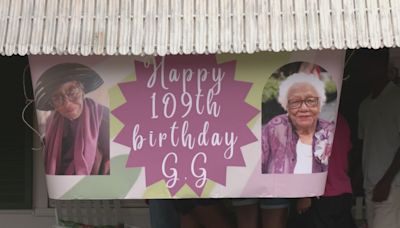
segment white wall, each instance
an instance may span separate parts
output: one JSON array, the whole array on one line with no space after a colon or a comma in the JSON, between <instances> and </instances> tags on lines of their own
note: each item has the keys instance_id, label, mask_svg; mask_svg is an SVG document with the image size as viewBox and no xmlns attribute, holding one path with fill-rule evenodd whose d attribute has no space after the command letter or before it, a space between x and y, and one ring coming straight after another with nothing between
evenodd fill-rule
<instances>
[{"instance_id":1,"label":"white wall","mask_svg":"<svg viewBox=\"0 0 400 228\"><path fill-rule=\"evenodd\" d=\"M0 227L9 228L23 228L27 227L38 228L42 228L53 227L55 223L55 221L54 216L36 216L33 211L0 211Z\"/></svg>"},{"instance_id":2,"label":"white wall","mask_svg":"<svg viewBox=\"0 0 400 228\"><path fill-rule=\"evenodd\" d=\"M0 228L48 228L55 227L56 223L56 220L52 209L45 210L40 210L8 211L0 211ZM125 223L134 227L146 228L150 228L149 219L148 208L135 208L133 209L123 209L120 216Z\"/></svg>"},{"instance_id":3,"label":"white wall","mask_svg":"<svg viewBox=\"0 0 400 228\"><path fill-rule=\"evenodd\" d=\"M55 210L48 207L48 200L45 181L45 177L43 167L43 160L40 151L33 151L34 155L34 165L33 184L34 182L33 191L33 210L0 210L0 228L48 228L55 227L56 223ZM149 213L147 208L140 207L142 208L123 208L120 212L120 219L133 227L150 228L149 219ZM35 143L36 148L39 143Z\"/></svg>"}]
</instances>

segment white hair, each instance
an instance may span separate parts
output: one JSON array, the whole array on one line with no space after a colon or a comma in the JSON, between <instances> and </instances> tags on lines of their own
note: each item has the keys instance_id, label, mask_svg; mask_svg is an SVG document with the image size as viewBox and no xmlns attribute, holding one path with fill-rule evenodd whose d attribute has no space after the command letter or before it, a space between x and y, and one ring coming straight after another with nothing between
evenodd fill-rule
<instances>
[{"instance_id":1,"label":"white hair","mask_svg":"<svg viewBox=\"0 0 400 228\"><path fill-rule=\"evenodd\" d=\"M279 90L278 101L285 110L287 111L288 96L289 89L294 85L299 83L303 83L311 85L316 91L318 95L319 99L320 109L325 104L326 100L325 90L325 86L324 82L318 79L315 75L302 73L294 73L280 83Z\"/></svg>"}]
</instances>

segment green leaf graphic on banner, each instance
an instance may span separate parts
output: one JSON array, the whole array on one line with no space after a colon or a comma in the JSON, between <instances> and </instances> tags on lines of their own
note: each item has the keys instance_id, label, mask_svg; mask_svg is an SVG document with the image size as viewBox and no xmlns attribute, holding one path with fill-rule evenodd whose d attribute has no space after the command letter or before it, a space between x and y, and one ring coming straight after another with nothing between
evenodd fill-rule
<instances>
[{"instance_id":1,"label":"green leaf graphic on banner","mask_svg":"<svg viewBox=\"0 0 400 228\"><path fill-rule=\"evenodd\" d=\"M238 80L253 83L252 88L247 95L246 102L250 104L260 110L261 110L260 95L260 91L262 91L265 85L271 74L275 71L284 63L290 61L291 56L290 52L281 52L277 53L265 52L260 52L249 55L245 54L241 55L233 54L226 54L216 55L218 63L234 60L236 61L236 74L235 79ZM253 118L248 124L251 129L256 123L257 118Z\"/></svg>"},{"instance_id":2,"label":"green leaf graphic on banner","mask_svg":"<svg viewBox=\"0 0 400 228\"><path fill-rule=\"evenodd\" d=\"M126 102L126 101L120 90L118 86L115 86L109 90L110 104L110 110L113 110L121 105ZM110 113L110 138L114 138L123 127L123 124ZM135 80L135 77L136 76L132 75L127 77L124 81L126 81L131 80L131 81Z\"/></svg>"},{"instance_id":3,"label":"green leaf graphic on banner","mask_svg":"<svg viewBox=\"0 0 400 228\"><path fill-rule=\"evenodd\" d=\"M69 199L73 198L80 199L100 199L98 198L109 199L124 198L131 188L136 181L141 171L141 168L134 168L126 169L125 166L128 156L129 155L121 155L111 159L111 174L108 176L89 176L84 178L73 187L60 198L63 199Z\"/></svg>"}]
</instances>

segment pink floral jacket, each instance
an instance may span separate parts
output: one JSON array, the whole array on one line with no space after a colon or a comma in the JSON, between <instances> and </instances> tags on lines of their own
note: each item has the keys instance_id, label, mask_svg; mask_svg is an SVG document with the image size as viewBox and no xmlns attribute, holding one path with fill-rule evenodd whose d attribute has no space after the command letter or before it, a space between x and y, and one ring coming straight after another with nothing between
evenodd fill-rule
<instances>
[{"instance_id":1,"label":"pink floral jacket","mask_svg":"<svg viewBox=\"0 0 400 228\"><path fill-rule=\"evenodd\" d=\"M286 113L272 118L262 129L262 173L293 173L296 163L296 146L299 138ZM313 140L312 148L314 157L312 171L314 173L327 171L328 159L330 155L332 146L334 129L335 125L319 118Z\"/></svg>"}]
</instances>

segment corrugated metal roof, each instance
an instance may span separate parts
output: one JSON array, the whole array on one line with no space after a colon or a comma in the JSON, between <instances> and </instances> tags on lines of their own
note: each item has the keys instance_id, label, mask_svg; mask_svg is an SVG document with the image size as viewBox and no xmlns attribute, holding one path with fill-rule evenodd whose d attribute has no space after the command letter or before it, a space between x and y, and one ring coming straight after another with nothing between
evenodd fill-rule
<instances>
[{"instance_id":1,"label":"corrugated metal roof","mask_svg":"<svg viewBox=\"0 0 400 228\"><path fill-rule=\"evenodd\" d=\"M256 51L289 51L293 50L370 47L374 48L400 46L400 0L231 0L25 0L0 0L0 55L50 54L97 55L154 55L231 52L236 53L252 53Z\"/></svg>"}]
</instances>

